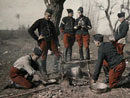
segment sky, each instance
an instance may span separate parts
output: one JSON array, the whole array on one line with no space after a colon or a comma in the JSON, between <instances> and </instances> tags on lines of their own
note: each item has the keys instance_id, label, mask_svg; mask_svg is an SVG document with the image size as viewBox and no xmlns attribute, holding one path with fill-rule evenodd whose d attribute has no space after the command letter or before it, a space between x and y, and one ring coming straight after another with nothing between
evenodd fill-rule
<instances>
[{"instance_id":1,"label":"sky","mask_svg":"<svg viewBox=\"0 0 130 98\"><path fill-rule=\"evenodd\" d=\"M46 8L44 4L44 1L42 0L0 0L0 29L17 29L18 27L18 19L16 17L17 14L21 15L20 16L20 24L23 25L28 26L29 24L29 26L35 21L38 19L43 17L44 13L44 12ZM77 9L80 5L81 7L81 0L66 0L66 3L65 1L64 7L63 16L67 14L66 10L67 8L71 8L76 12Z\"/></svg>"}]
</instances>

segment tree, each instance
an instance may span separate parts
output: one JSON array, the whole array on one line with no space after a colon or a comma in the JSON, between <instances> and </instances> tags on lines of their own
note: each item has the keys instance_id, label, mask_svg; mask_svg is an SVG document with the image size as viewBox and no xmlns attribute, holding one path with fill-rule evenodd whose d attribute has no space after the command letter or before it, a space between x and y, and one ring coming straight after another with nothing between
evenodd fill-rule
<instances>
[{"instance_id":1,"label":"tree","mask_svg":"<svg viewBox=\"0 0 130 98\"><path fill-rule=\"evenodd\" d=\"M54 13L53 12L52 20L56 28L56 30L59 34L59 26L60 20L62 15L64 2L67 0L44 0L44 2L47 8L49 8L53 9Z\"/></svg>"},{"instance_id":2,"label":"tree","mask_svg":"<svg viewBox=\"0 0 130 98\"><path fill-rule=\"evenodd\" d=\"M105 9L106 8L102 5L98 3L97 4L101 11L102 9L105 13L105 15L108 21L111 32L114 33L116 29L118 22L118 18L115 22L113 27L112 22L111 15L115 13L114 11L113 13L113 9L117 3L112 3L112 0L107 0L107 8ZM124 9L124 11L127 10L127 14L128 14L126 18L126 20L129 20L130 18L130 7L129 9L130 5L130 1L128 0L126 1L128 2L124 2L124 0L122 0L122 3L120 7L120 11L121 13Z\"/></svg>"}]
</instances>

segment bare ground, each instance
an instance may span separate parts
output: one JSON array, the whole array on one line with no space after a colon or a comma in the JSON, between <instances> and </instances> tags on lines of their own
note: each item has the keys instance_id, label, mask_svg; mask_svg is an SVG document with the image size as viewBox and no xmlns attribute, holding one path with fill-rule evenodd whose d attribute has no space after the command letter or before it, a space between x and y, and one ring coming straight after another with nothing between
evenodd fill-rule
<instances>
[{"instance_id":1,"label":"bare ground","mask_svg":"<svg viewBox=\"0 0 130 98\"><path fill-rule=\"evenodd\" d=\"M21 93L29 92L40 88L44 88L45 87L40 87L32 89L26 90L12 89L2 90L3 87L7 84L9 80L9 76L8 75L10 67L12 66L15 60L21 56L28 54L32 52L33 46L34 48L37 44L28 34L26 31L13 31L3 32L4 31L0 32L0 96L3 95L10 95L8 94L15 95ZM120 88L113 89L106 93L102 94L96 94L92 92L91 91L89 88L89 83L81 86L72 86L68 85L68 81L67 83L66 81L61 84L53 84L54 87L48 86L50 88L36 93L30 94L24 95L26 96L16 97L19 98L129 98L130 94L130 84L125 85ZM97 49L91 41L90 47L91 51L91 57L94 61L96 59L97 53ZM77 43L75 41L73 56L74 59L78 59L79 58L78 51ZM125 48L125 54L126 58L130 59L130 47L129 42ZM130 63L127 63L127 67L123 75L125 75L124 76L128 74L130 70ZM54 60L49 58L53 58L53 56L49 56L48 63L48 64L51 68L52 65L51 64L53 61ZM81 63L78 65L80 65L84 73L86 70L85 63ZM91 70L92 73L93 71L95 62L90 64ZM103 71L100 76L99 82L100 81L102 81L104 77ZM63 49L62 46L63 48L62 42L60 42L62 47L61 46L61 50ZM87 80L86 80L87 82L89 81ZM7 98L9 98L8 96Z\"/></svg>"}]
</instances>

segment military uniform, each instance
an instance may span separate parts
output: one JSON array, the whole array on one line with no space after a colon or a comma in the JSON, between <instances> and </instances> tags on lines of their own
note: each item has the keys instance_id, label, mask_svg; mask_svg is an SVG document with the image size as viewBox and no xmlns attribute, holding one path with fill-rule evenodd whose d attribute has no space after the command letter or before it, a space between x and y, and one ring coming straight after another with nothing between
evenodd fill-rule
<instances>
[{"instance_id":1,"label":"military uniform","mask_svg":"<svg viewBox=\"0 0 130 98\"><path fill-rule=\"evenodd\" d=\"M68 17L64 17L61 22L60 27L61 34L62 32L64 35L63 41L65 49L64 50L64 56L66 62L67 60L67 55L69 51L69 61L71 61L72 57L72 46L74 45L75 39L75 33L74 29L75 19L73 17L67 16ZM73 10L69 9L67 9L68 13L69 15L69 13L73 13Z\"/></svg>"},{"instance_id":2,"label":"military uniform","mask_svg":"<svg viewBox=\"0 0 130 98\"><path fill-rule=\"evenodd\" d=\"M121 22L121 23L114 34L114 37L115 41L112 41L113 44L116 48L118 53L122 55L123 55L123 50L125 46L126 42L126 38L128 30L129 30L129 26L127 21L124 19L125 20ZM109 82L107 81L108 79L108 70L107 65L108 67L108 62L104 60L103 65L104 63L104 67L103 67L105 74L106 78L106 82ZM125 13L123 12L119 13L118 13L117 17L118 15L118 19L119 18L125 17Z\"/></svg>"},{"instance_id":3,"label":"military uniform","mask_svg":"<svg viewBox=\"0 0 130 98\"><path fill-rule=\"evenodd\" d=\"M101 72L101 68L103 64L103 62L105 59L108 63L109 71L109 82L110 88L116 87L118 84L120 78L125 69L126 65L122 55L118 54L116 47L114 46L112 42L102 42L100 46L99 45L98 53L98 57L97 62L96 64L94 73L93 78L96 82L97 81L100 73ZM96 40L96 37L93 38Z\"/></svg>"},{"instance_id":4,"label":"military uniform","mask_svg":"<svg viewBox=\"0 0 130 98\"><path fill-rule=\"evenodd\" d=\"M119 26L115 33L114 32L114 37L116 41L115 43L114 41L114 44L117 48L117 50L119 54L123 54L123 50L126 43L126 39L127 33L129 29L129 26L127 21L125 19Z\"/></svg>"},{"instance_id":5,"label":"military uniform","mask_svg":"<svg viewBox=\"0 0 130 98\"><path fill-rule=\"evenodd\" d=\"M57 44L58 38L58 34L56 32L54 24L49 20L47 20L44 18L37 20L29 29L28 31L33 38L37 41L38 41L39 44L41 49L42 49L43 53L42 54L42 66L45 72L46 72L46 61L47 57L48 49L52 50L56 57L55 58L54 65L54 69L56 69L58 65L57 64L58 60L60 56L60 51L59 53ZM36 35L35 32L36 29L38 29L38 34L39 36ZM50 11L45 11L48 12Z\"/></svg>"},{"instance_id":6,"label":"military uniform","mask_svg":"<svg viewBox=\"0 0 130 98\"><path fill-rule=\"evenodd\" d=\"M39 66L38 62L33 60L31 55L27 55L25 56L20 57L17 61L16 59L16 61L10 69L10 77L13 82L20 85L21 87L25 88L29 88L33 87L32 81L33 77L33 75L37 72L35 71L39 71ZM35 54L39 56L40 57L42 53L42 51L36 48L34 50Z\"/></svg>"},{"instance_id":7,"label":"military uniform","mask_svg":"<svg viewBox=\"0 0 130 98\"><path fill-rule=\"evenodd\" d=\"M92 28L91 23L88 17L83 16L85 15L80 15L80 17L76 19L75 24L75 29L77 30L76 33L76 40L78 43L79 47L80 59L84 59L83 52L83 44L86 50L86 59L90 59L89 46L90 36L88 30L90 30ZM79 11L81 11L80 8Z\"/></svg>"}]
</instances>

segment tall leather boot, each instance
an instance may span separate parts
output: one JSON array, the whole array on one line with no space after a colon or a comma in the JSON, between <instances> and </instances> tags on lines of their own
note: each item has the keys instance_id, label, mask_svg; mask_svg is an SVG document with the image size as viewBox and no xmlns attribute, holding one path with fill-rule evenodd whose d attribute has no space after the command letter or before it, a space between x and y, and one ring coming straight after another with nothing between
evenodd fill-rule
<instances>
[{"instance_id":1,"label":"tall leather boot","mask_svg":"<svg viewBox=\"0 0 130 98\"><path fill-rule=\"evenodd\" d=\"M43 80L47 81L48 80L47 73L46 62L46 58L45 60L41 60L41 63L39 65L39 70L42 76Z\"/></svg>"},{"instance_id":2,"label":"tall leather boot","mask_svg":"<svg viewBox=\"0 0 130 98\"><path fill-rule=\"evenodd\" d=\"M70 47L69 50L69 61L73 60L72 59L72 47Z\"/></svg>"},{"instance_id":3,"label":"tall leather boot","mask_svg":"<svg viewBox=\"0 0 130 98\"><path fill-rule=\"evenodd\" d=\"M104 83L109 83L109 68L105 66L103 66L103 69L105 74L105 78Z\"/></svg>"},{"instance_id":4,"label":"tall leather boot","mask_svg":"<svg viewBox=\"0 0 130 98\"><path fill-rule=\"evenodd\" d=\"M67 62L67 60L68 48L65 48L64 51L64 61Z\"/></svg>"},{"instance_id":5,"label":"tall leather boot","mask_svg":"<svg viewBox=\"0 0 130 98\"><path fill-rule=\"evenodd\" d=\"M88 47L86 50L86 60L90 60L90 49Z\"/></svg>"},{"instance_id":6,"label":"tall leather boot","mask_svg":"<svg viewBox=\"0 0 130 98\"><path fill-rule=\"evenodd\" d=\"M80 60L84 60L83 49L84 48L80 48L79 51L80 56Z\"/></svg>"}]
</instances>

